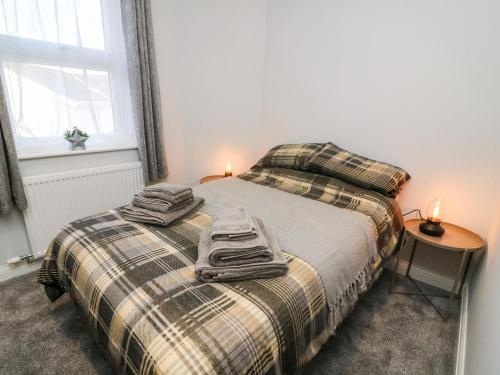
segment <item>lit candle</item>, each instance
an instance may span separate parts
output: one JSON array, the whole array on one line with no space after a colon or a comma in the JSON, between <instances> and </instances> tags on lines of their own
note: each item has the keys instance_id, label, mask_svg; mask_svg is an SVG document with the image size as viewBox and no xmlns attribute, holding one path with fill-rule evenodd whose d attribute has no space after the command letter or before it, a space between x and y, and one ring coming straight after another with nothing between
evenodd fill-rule
<instances>
[{"instance_id":1,"label":"lit candle","mask_svg":"<svg viewBox=\"0 0 500 375\"><path fill-rule=\"evenodd\" d=\"M431 216L436 219L439 220L441 216L440 217L441 203L441 199L437 198L434 203L434 206L433 211Z\"/></svg>"},{"instance_id":2,"label":"lit candle","mask_svg":"<svg viewBox=\"0 0 500 375\"><path fill-rule=\"evenodd\" d=\"M427 208L426 215L427 216L425 221L421 223L419 227L421 232L433 236L442 236L445 230L441 224L445 207L443 200L438 197L430 202Z\"/></svg>"},{"instance_id":3,"label":"lit candle","mask_svg":"<svg viewBox=\"0 0 500 375\"><path fill-rule=\"evenodd\" d=\"M231 164L229 160L227 160L226 168L225 173L225 177L233 176L232 175Z\"/></svg>"}]
</instances>

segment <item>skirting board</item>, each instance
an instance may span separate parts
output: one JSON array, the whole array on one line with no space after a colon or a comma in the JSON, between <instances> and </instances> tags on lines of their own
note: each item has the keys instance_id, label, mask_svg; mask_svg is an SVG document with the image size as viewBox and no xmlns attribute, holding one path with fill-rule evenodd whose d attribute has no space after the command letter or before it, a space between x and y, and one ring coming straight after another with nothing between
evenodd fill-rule
<instances>
[{"instance_id":1,"label":"skirting board","mask_svg":"<svg viewBox=\"0 0 500 375\"><path fill-rule=\"evenodd\" d=\"M10 265L6 264L4 265L0 265L0 282L2 282L15 277L20 276L27 273L35 271L40 269L41 264L41 260L37 260L32 263L21 262L21 263L14 265Z\"/></svg>"},{"instance_id":2,"label":"skirting board","mask_svg":"<svg viewBox=\"0 0 500 375\"><path fill-rule=\"evenodd\" d=\"M466 346L467 324L468 298L468 283L465 283L462 292L461 308L459 326L456 363L455 375L465 375L465 362Z\"/></svg>"},{"instance_id":3,"label":"skirting board","mask_svg":"<svg viewBox=\"0 0 500 375\"><path fill-rule=\"evenodd\" d=\"M451 291L453 284L454 280L436 273L430 271L420 267L414 264L411 269L410 275L416 280L436 287L442 289L446 291ZM401 259L399 263L398 270L398 274L404 275L408 266L408 261ZM392 270L394 266L394 262L390 262L386 267Z\"/></svg>"}]
</instances>

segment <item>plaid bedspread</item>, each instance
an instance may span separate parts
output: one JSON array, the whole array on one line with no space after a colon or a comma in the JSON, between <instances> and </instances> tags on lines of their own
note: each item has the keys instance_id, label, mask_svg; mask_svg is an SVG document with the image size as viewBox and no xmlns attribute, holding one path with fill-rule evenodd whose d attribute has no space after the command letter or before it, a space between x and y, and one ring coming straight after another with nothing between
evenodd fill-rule
<instances>
[{"instance_id":1,"label":"plaid bedspread","mask_svg":"<svg viewBox=\"0 0 500 375\"><path fill-rule=\"evenodd\" d=\"M403 226L403 219L398 205L396 201L379 193L355 186L335 178L309 172L278 168L255 168L252 170L237 176L244 180L267 186L336 206L337 207L363 213L371 218L375 226L377 234L377 244L381 260L387 260L395 249Z\"/></svg>"},{"instance_id":2,"label":"plaid bedspread","mask_svg":"<svg viewBox=\"0 0 500 375\"><path fill-rule=\"evenodd\" d=\"M75 221L60 230L49 249L39 274L39 282L44 284L49 297L54 301L64 292L70 293L95 338L107 348L117 372L131 374L167 373L172 374L241 374L292 373L299 372L316 353L331 333L328 327L328 312L324 290L318 275L309 264L289 254L289 274L283 277L226 283L202 283L196 280L194 270L200 231L209 225L211 219L203 213L195 213L169 228L153 227L124 221L116 210Z\"/></svg>"}]
</instances>

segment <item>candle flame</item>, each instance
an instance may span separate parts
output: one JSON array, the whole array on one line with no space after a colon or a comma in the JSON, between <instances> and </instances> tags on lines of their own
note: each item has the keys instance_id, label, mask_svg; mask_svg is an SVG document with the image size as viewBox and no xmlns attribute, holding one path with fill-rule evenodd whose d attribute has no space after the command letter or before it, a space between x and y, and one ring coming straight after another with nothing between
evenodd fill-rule
<instances>
[{"instance_id":1,"label":"candle flame","mask_svg":"<svg viewBox=\"0 0 500 375\"><path fill-rule=\"evenodd\" d=\"M226 172L229 173L231 172L231 164L229 160L227 160L226 168Z\"/></svg>"},{"instance_id":2,"label":"candle flame","mask_svg":"<svg viewBox=\"0 0 500 375\"><path fill-rule=\"evenodd\" d=\"M432 217L434 218L438 218L441 216L439 216L441 208L441 199L437 198L439 199L436 199L434 208L433 209Z\"/></svg>"}]
</instances>

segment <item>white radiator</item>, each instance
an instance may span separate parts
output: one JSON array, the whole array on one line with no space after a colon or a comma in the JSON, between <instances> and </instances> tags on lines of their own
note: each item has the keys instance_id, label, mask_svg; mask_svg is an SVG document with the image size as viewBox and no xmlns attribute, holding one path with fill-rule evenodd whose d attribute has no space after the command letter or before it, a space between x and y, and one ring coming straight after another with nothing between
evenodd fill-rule
<instances>
[{"instance_id":1,"label":"white radiator","mask_svg":"<svg viewBox=\"0 0 500 375\"><path fill-rule=\"evenodd\" d=\"M26 177L23 181L28 201L28 209L23 211L32 253L37 257L45 254L47 248L59 228L72 221L94 214L130 203L132 196L144 187L141 163L135 162L90 169L85 169L55 174Z\"/></svg>"}]
</instances>

